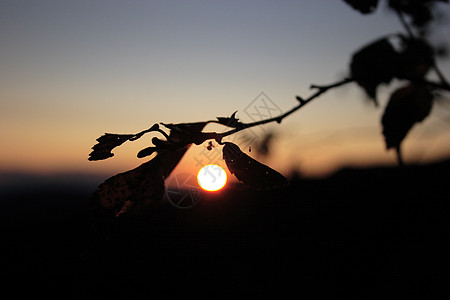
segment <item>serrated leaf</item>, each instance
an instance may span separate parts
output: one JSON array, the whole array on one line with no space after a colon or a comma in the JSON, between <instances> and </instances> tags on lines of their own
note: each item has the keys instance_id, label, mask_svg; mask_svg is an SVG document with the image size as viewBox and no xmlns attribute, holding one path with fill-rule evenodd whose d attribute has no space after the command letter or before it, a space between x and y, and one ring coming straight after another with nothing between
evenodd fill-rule
<instances>
[{"instance_id":1,"label":"serrated leaf","mask_svg":"<svg viewBox=\"0 0 450 300\"><path fill-rule=\"evenodd\" d=\"M106 133L97 139L98 143L92 147L92 151L89 155L88 160L92 161L101 160L114 156L115 155L111 152L115 147L119 146L134 136L135 135L129 134L114 134Z\"/></svg>"},{"instance_id":2,"label":"serrated leaf","mask_svg":"<svg viewBox=\"0 0 450 300\"><path fill-rule=\"evenodd\" d=\"M230 172L235 175L237 179L243 182L251 187L259 190L263 190L283 187L287 185L287 179L281 174L269 167L257 161L241 151L238 146L230 142L226 142L223 148L223 157Z\"/></svg>"},{"instance_id":3,"label":"serrated leaf","mask_svg":"<svg viewBox=\"0 0 450 300\"><path fill-rule=\"evenodd\" d=\"M415 124L422 121L427 117L431 110L433 101L433 95L427 86L418 84L410 84L401 88L400 88L393 92L389 100L382 117L383 134L385 138L387 149L399 147L409 131Z\"/></svg>"},{"instance_id":4,"label":"serrated leaf","mask_svg":"<svg viewBox=\"0 0 450 300\"><path fill-rule=\"evenodd\" d=\"M159 129L159 125L155 123L152 127L136 134L115 134L107 133L98 138L97 139L97 144L92 147L92 151L89 155L88 160L93 161L106 159L113 156L115 155L111 151L116 147L122 144L127 141L134 141L138 139L146 133L153 131L159 131L162 133Z\"/></svg>"},{"instance_id":5,"label":"serrated leaf","mask_svg":"<svg viewBox=\"0 0 450 300\"><path fill-rule=\"evenodd\" d=\"M398 72L399 64L399 56L387 38L383 38L368 45L353 54L350 65L351 76L365 91L370 98L377 104L376 95L376 88L382 83L389 83Z\"/></svg>"},{"instance_id":6,"label":"serrated leaf","mask_svg":"<svg viewBox=\"0 0 450 300\"><path fill-rule=\"evenodd\" d=\"M353 8L363 14L368 14L374 12L378 4L378 0L343 0Z\"/></svg>"}]
</instances>

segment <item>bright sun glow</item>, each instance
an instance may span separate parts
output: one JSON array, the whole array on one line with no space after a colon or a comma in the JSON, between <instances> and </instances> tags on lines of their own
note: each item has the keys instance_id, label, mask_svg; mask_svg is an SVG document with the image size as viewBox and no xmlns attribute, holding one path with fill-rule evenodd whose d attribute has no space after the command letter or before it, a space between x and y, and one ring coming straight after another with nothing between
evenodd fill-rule
<instances>
[{"instance_id":1,"label":"bright sun glow","mask_svg":"<svg viewBox=\"0 0 450 300\"><path fill-rule=\"evenodd\" d=\"M204 166L200 170L197 176L197 180L199 184L204 190L209 191L215 191L219 190L225 186L227 180L227 176L225 170L217 165L212 164Z\"/></svg>"}]
</instances>

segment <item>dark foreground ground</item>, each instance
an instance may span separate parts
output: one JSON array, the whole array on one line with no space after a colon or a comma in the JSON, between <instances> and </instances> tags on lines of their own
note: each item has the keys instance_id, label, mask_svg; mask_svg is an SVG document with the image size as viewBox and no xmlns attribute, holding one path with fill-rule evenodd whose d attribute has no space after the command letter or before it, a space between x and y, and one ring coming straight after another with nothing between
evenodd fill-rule
<instances>
[{"instance_id":1,"label":"dark foreground ground","mask_svg":"<svg viewBox=\"0 0 450 300\"><path fill-rule=\"evenodd\" d=\"M24 179L23 184L1 188L1 205L0 283L3 294L12 292L11 300L28 296L65 299L134 299L169 298L173 295L201 298L232 298L257 297L311 299L450 299L447 277L449 270L449 184L450 162L443 162L433 165L400 169L379 168L360 170L344 170L325 180L297 180L285 191L258 192L238 189L205 198L194 208L184 211L166 204L145 218L128 220L111 225L107 234L93 230L88 208L89 196L99 182L68 182L33 184Z\"/></svg>"}]
</instances>

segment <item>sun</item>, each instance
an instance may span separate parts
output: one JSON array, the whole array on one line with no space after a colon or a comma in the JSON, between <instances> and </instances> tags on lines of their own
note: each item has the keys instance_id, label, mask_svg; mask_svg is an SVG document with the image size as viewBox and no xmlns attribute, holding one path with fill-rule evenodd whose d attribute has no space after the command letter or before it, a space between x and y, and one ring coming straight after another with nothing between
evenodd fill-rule
<instances>
[{"instance_id":1,"label":"sun","mask_svg":"<svg viewBox=\"0 0 450 300\"><path fill-rule=\"evenodd\" d=\"M224 187L227 181L227 176L225 171L222 167L213 164L209 164L201 168L197 175L197 180L200 187L207 191L217 191Z\"/></svg>"}]
</instances>

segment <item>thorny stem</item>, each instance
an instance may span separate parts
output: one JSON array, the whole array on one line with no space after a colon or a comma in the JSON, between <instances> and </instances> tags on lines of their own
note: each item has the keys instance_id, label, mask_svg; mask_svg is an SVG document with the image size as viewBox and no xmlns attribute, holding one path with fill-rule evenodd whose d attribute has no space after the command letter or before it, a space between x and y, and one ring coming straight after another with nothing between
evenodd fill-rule
<instances>
[{"instance_id":1,"label":"thorny stem","mask_svg":"<svg viewBox=\"0 0 450 300\"><path fill-rule=\"evenodd\" d=\"M239 122L236 124L236 128L222 133L212 132L201 132L193 137L191 136L192 140L189 142L199 145L208 140L214 139L218 144L223 144L222 139L227 136L234 134L245 129L273 122L281 123L283 119L287 117L327 91L355 81L353 78L346 78L342 80L328 85L311 85L310 89L316 89L317 91L305 99L304 99L299 96L295 96L299 103L288 111L278 116L250 123L243 123ZM168 135L155 124L150 128L134 135L130 140L136 140L146 133L153 131L157 131L164 135L169 142L172 138ZM421 81L424 83L434 87L450 91L450 87L444 78L441 83L437 83L425 80ZM400 145L397 148L397 157L400 167L404 164L401 154ZM216 120L211 120L203 123L217 123L224 125Z\"/></svg>"},{"instance_id":2,"label":"thorny stem","mask_svg":"<svg viewBox=\"0 0 450 300\"><path fill-rule=\"evenodd\" d=\"M294 107L290 110L278 116L271 118L250 123L243 123L235 129L219 134L218 133L218 138L221 139L227 136L238 132L245 129L273 122L281 123L284 118L290 115L308 103L330 89L342 86L353 81L353 79L347 78L341 81L325 86L310 85L312 86L310 87L318 90L308 98L304 99L298 96L296 97L299 102L299 104Z\"/></svg>"},{"instance_id":3,"label":"thorny stem","mask_svg":"<svg viewBox=\"0 0 450 300\"><path fill-rule=\"evenodd\" d=\"M254 122L250 123L239 123L236 128L222 133L212 132L202 132L196 138L193 142L198 145L201 144L207 140L213 139L220 144L223 144L222 139L227 136L234 134L245 129L273 122L281 123L283 119L287 117L301 108L313 100L329 90L345 85L354 81L354 79L350 78L346 78L342 80L328 85L321 86L317 85L311 85L310 88L318 90L310 96L308 98L304 99L298 96L296 98L299 102L298 104L288 111L278 116ZM424 83L434 87L450 91L450 86L446 84L446 82L441 83L437 83L429 81L424 81ZM220 123L215 120L210 120L212 121L207 121L207 123ZM166 137L169 141L170 137L165 134Z\"/></svg>"},{"instance_id":4,"label":"thorny stem","mask_svg":"<svg viewBox=\"0 0 450 300\"><path fill-rule=\"evenodd\" d=\"M269 123L274 122L281 123L282 120L293 113L298 110L305 105L329 90L335 88L339 87L346 84L354 81L355 80L350 78L346 78L342 80L332 84L323 86L315 85L311 85L311 89L316 89L318 90L309 97L305 99L298 96L296 98L300 103L288 111L278 116L250 123L243 123L239 122L234 129L222 133L212 132L201 132L193 138L190 142L199 145L208 140L213 139L219 144L223 144L222 139L227 136L234 134L245 129ZM156 130L148 129L136 135L140 137L144 133L152 131L158 131L164 134L167 140L171 140L171 138L161 130ZM211 120L204 123L217 123L224 125L216 120Z\"/></svg>"},{"instance_id":5,"label":"thorny stem","mask_svg":"<svg viewBox=\"0 0 450 300\"><path fill-rule=\"evenodd\" d=\"M234 134L245 129L273 122L281 123L283 119L287 117L301 108L313 100L329 90L345 85L354 81L354 79L350 78L346 78L342 80L328 85L321 86L317 85L311 85L310 88L318 90L310 96L308 98L304 99L298 96L296 98L299 102L298 104L288 111L278 116L254 122L250 123L239 123L236 128L222 133L210 132L204 132L200 133L200 136L196 137L196 141L193 142L198 145L208 140L213 139L220 144L222 144L222 139L227 136ZM441 83L442 84L429 81L425 81L424 83L434 87L450 91L450 87L445 82ZM208 121L208 123L219 123L213 119L212 121Z\"/></svg>"}]
</instances>

